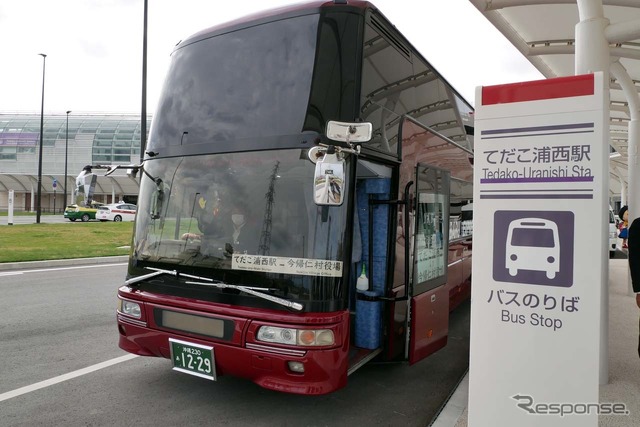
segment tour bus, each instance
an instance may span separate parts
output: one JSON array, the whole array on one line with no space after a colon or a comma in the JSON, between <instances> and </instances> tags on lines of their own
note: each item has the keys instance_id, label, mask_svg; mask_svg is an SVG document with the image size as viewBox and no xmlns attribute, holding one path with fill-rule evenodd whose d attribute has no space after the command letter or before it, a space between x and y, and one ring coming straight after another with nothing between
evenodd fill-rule
<instances>
[{"instance_id":1,"label":"tour bus","mask_svg":"<svg viewBox=\"0 0 640 427\"><path fill-rule=\"evenodd\" d=\"M143 163L128 166L141 183L127 278L118 291L117 321L120 347L133 354L171 359L166 368L212 380L222 375L242 377L268 389L297 394L326 394L346 386L348 376L369 361L419 361L446 345L450 311L470 297L472 241L468 206L472 204L473 109L370 2L336 0L299 4L262 13L202 31L179 43L172 52L172 60L151 128Z\"/></svg>"}]
</instances>

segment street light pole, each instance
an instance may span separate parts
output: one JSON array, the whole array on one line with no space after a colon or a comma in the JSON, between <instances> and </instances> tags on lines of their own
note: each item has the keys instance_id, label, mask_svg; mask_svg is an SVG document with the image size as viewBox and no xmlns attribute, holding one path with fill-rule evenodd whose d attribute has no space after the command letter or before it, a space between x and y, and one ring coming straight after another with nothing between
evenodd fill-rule
<instances>
[{"instance_id":1,"label":"street light pole","mask_svg":"<svg viewBox=\"0 0 640 427\"><path fill-rule=\"evenodd\" d=\"M39 55L43 57L43 67L42 90L41 112L40 131L39 152L38 167L37 194L36 223L40 224L41 212L41 197L42 175L42 167L43 145L43 122L44 100L45 74L46 54L40 53Z\"/></svg>"},{"instance_id":2,"label":"street light pole","mask_svg":"<svg viewBox=\"0 0 640 427\"><path fill-rule=\"evenodd\" d=\"M143 47L142 80L141 124L141 135L140 162L144 161L144 156L146 148L146 115L147 79L147 24L148 4L147 0L144 0L143 35Z\"/></svg>"},{"instance_id":3,"label":"street light pole","mask_svg":"<svg viewBox=\"0 0 640 427\"><path fill-rule=\"evenodd\" d=\"M64 181L64 203L63 210L66 209L67 204L68 206L67 199L67 186L68 182L67 175L68 148L68 125L69 115L71 112L71 110L67 110L69 111L66 111L66 128L65 151L65 158Z\"/></svg>"}]
</instances>

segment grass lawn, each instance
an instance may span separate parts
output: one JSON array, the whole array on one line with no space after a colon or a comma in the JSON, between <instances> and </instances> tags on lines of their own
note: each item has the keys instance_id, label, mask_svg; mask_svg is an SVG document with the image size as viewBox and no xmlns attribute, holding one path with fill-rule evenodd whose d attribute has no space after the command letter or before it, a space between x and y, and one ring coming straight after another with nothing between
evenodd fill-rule
<instances>
[{"instance_id":1,"label":"grass lawn","mask_svg":"<svg viewBox=\"0 0 640 427\"><path fill-rule=\"evenodd\" d=\"M29 224L0 227L0 263L72 258L79 258L124 255L128 255L133 231L133 222L77 222L72 223L50 224Z\"/></svg>"}]
</instances>

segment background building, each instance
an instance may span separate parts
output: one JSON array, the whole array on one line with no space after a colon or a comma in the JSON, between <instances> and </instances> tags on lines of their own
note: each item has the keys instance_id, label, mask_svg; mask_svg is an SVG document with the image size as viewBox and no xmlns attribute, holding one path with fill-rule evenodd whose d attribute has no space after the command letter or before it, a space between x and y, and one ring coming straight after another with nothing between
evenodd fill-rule
<instances>
[{"instance_id":1,"label":"background building","mask_svg":"<svg viewBox=\"0 0 640 427\"><path fill-rule=\"evenodd\" d=\"M62 212L65 206L64 193L67 185L67 204L72 204L76 177L86 165L101 165L140 163L140 115L128 114L110 114L73 113L44 115L42 169L41 212ZM0 210L8 209L8 190L14 190L14 211L33 211L36 205L38 169L38 150L40 138L40 114L0 113ZM104 171L93 169L98 176L93 200L105 203L121 200L136 202L140 179L129 178L124 170L118 170L108 177L102 176ZM66 153L67 177L65 181L65 152ZM151 118L147 118L147 131L150 127Z\"/></svg>"}]
</instances>

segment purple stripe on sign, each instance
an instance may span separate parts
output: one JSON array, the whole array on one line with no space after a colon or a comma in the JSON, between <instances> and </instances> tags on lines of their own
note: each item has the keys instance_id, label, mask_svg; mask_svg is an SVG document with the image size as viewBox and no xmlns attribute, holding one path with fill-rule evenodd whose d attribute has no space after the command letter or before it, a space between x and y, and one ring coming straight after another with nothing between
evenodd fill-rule
<instances>
[{"instance_id":1,"label":"purple stripe on sign","mask_svg":"<svg viewBox=\"0 0 640 427\"><path fill-rule=\"evenodd\" d=\"M488 193L517 192L540 192L544 191L549 192L592 192L594 189L572 189L566 188L568 189L520 189L498 190L480 190L481 193Z\"/></svg>"},{"instance_id":2,"label":"purple stripe on sign","mask_svg":"<svg viewBox=\"0 0 640 427\"><path fill-rule=\"evenodd\" d=\"M593 195L581 194L568 194L564 195L560 194L514 194L512 195L506 194L502 195L480 195L480 199L593 199Z\"/></svg>"},{"instance_id":3,"label":"purple stripe on sign","mask_svg":"<svg viewBox=\"0 0 640 427\"><path fill-rule=\"evenodd\" d=\"M481 132L481 135L506 134L504 133L519 133L537 131L561 130L568 129L594 128L594 123L593 122L589 123L580 123L560 125L542 126L528 127L485 130Z\"/></svg>"},{"instance_id":4,"label":"purple stripe on sign","mask_svg":"<svg viewBox=\"0 0 640 427\"><path fill-rule=\"evenodd\" d=\"M592 175L588 177L559 177L537 178L512 178L480 179L480 183L485 184L512 183L537 183L566 182L593 182L594 178Z\"/></svg>"},{"instance_id":5,"label":"purple stripe on sign","mask_svg":"<svg viewBox=\"0 0 640 427\"><path fill-rule=\"evenodd\" d=\"M565 135L575 134L594 133L593 129L588 131L566 132L539 133L535 134L509 135L501 136L485 137L481 137L482 140L496 139L519 138L541 136Z\"/></svg>"}]
</instances>

